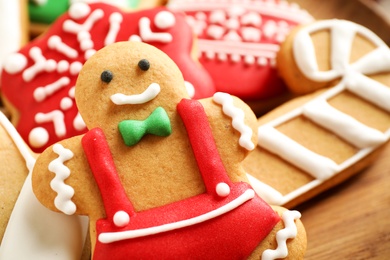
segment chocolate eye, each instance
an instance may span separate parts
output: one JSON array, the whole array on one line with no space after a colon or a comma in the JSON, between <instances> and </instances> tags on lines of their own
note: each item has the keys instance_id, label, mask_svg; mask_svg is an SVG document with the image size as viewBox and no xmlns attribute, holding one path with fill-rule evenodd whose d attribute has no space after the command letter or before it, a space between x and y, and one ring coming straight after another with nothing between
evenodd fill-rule
<instances>
[{"instance_id":1,"label":"chocolate eye","mask_svg":"<svg viewBox=\"0 0 390 260\"><path fill-rule=\"evenodd\" d=\"M103 82L108 83L113 79L113 73L109 70L104 70L101 74L101 79Z\"/></svg>"},{"instance_id":2,"label":"chocolate eye","mask_svg":"<svg viewBox=\"0 0 390 260\"><path fill-rule=\"evenodd\" d=\"M141 59L138 63L139 68L144 71L146 71L150 68L150 64L148 60L146 59Z\"/></svg>"}]
</instances>

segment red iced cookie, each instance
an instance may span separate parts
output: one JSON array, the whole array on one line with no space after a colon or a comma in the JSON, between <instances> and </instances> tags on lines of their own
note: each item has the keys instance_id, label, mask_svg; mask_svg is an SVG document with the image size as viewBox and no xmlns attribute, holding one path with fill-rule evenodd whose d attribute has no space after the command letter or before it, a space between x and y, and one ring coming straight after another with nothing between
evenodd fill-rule
<instances>
[{"instance_id":1,"label":"red iced cookie","mask_svg":"<svg viewBox=\"0 0 390 260\"><path fill-rule=\"evenodd\" d=\"M158 8L136 12L126 13L115 7L101 3L88 5L81 3L73 5L68 12L57 20L47 33L35 40L7 59L4 65L2 81L2 92L7 102L17 114L13 121L21 135L32 148L37 152L61 139L84 133L86 129L74 103L74 87L79 71L86 60L99 49L111 43L119 41L142 41L153 45L168 54L178 65L194 98L200 98L210 96L215 92L211 78L204 69L191 58L193 35L190 28L186 22L183 14L170 11L165 8Z\"/></svg>"},{"instance_id":2,"label":"red iced cookie","mask_svg":"<svg viewBox=\"0 0 390 260\"><path fill-rule=\"evenodd\" d=\"M264 99L277 96L285 91L285 86L277 75L275 67L275 57L279 49L279 45L292 28L299 24L308 22L313 19L306 11L302 10L295 4L290 4L284 1L272 0L253 0L249 1L217 0L204 1L190 0L170 0L169 7L173 10L183 11L188 15L187 19L198 37L199 61L208 71L213 79L218 91L227 92L248 100Z\"/></svg>"}]
</instances>

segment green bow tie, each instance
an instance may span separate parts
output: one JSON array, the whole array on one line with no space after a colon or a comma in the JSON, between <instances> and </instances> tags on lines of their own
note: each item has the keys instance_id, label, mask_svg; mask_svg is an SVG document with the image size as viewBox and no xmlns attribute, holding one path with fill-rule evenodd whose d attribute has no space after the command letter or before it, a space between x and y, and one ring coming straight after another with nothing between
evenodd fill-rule
<instances>
[{"instance_id":1,"label":"green bow tie","mask_svg":"<svg viewBox=\"0 0 390 260\"><path fill-rule=\"evenodd\" d=\"M146 134L151 134L159 136L166 136L170 135L172 131L171 128L170 120L164 108L158 107L144 120L125 120L120 122L118 126L121 134L124 141L127 146L131 146L137 144L142 138Z\"/></svg>"}]
</instances>

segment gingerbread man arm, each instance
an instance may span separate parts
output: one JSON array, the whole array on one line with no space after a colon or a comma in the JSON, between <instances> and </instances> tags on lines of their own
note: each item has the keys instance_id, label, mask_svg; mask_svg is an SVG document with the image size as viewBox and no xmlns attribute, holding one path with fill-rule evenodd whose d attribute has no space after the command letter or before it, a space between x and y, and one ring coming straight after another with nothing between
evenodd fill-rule
<instances>
[{"instance_id":1,"label":"gingerbread man arm","mask_svg":"<svg viewBox=\"0 0 390 260\"><path fill-rule=\"evenodd\" d=\"M249 153L257 145L256 121L256 117L252 110L240 99L225 93L216 93L212 98L201 100L202 105L204 106L215 140L218 149L226 169L232 181L247 181L245 173L241 166L241 163Z\"/></svg>"},{"instance_id":2,"label":"gingerbread man arm","mask_svg":"<svg viewBox=\"0 0 390 260\"><path fill-rule=\"evenodd\" d=\"M76 214L81 215L86 215L90 212L94 212L95 208L98 209L101 202L99 191L93 177L80 142L82 136L78 136L73 138L62 141L46 149L38 158L34 168L32 177L33 185L33 189L39 201L45 206L54 211L61 212L70 215Z\"/></svg>"}]
</instances>

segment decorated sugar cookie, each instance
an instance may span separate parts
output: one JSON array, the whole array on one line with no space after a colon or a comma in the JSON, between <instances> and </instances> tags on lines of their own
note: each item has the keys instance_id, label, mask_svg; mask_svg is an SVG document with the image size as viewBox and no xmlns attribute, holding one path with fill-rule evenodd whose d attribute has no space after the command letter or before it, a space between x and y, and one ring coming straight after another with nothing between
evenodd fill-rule
<instances>
[{"instance_id":1,"label":"decorated sugar cookie","mask_svg":"<svg viewBox=\"0 0 390 260\"><path fill-rule=\"evenodd\" d=\"M32 190L31 179L31 172L35 162L36 155L32 153L28 147L21 138L13 126L4 115L0 111L0 206L0 259L52 259L56 260L69 259L80 259L85 260L89 259L89 253L85 250L83 255L84 242L86 238L87 228L87 221L76 216L67 216L53 212L42 206L36 198Z\"/></svg>"},{"instance_id":2,"label":"decorated sugar cookie","mask_svg":"<svg viewBox=\"0 0 390 260\"><path fill-rule=\"evenodd\" d=\"M251 183L261 191L269 203L292 207L337 184L355 174L373 162L381 148L388 142L390 134L390 62L390 49L380 38L363 26L344 20L322 20L298 29L289 36L282 47L278 60L281 74L291 89L297 93L305 93L317 91L310 95L302 97L285 104L258 120L258 146L244 163L246 169L251 176ZM317 89L329 87L323 90Z\"/></svg>"},{"instance_id":3,"label":"decorated sugar cookie","mask_svg":"<svg viewBox=\"0 0 390 260\"><path fill-rule=\"evenodd\" d=\"M286 92L285 86L277 74L275 66L276 55L280 47L280 43L284 41L286 35L297 25L304 24L313 20L310 15L295 4L291 4L285 1L273 0L258 0L248 1L220 0L201 1L193 0L170 0L168 5L171 9L185 12L189 23L198 37L198 49L199 61L209 72L216 86L217 90L233 94L247 101L260 100L266 100L277 97Z\"/></svg>"},{"instance_id":4,"label":"decorated sugar cookie","mask_svg":"<svg viewBox=\"0 0 390 260\"><path fill-rule=\"evenodd\" d=\"M84 2L88 3L99 2L104 2L121 8L127 10L133 10L144 9L158 6L162 5L163 1L159 0L28 0L28 11L30 19L32 24L31 28L32 34L39 34L48 28L49 25L55 22L57 18L67 12L71 4L78 2Z\"/></svg>"},{"instance_id":5,"label":"decorated sugar cookie","mask_svg":"<svg viewBox=\"0 0 390 260\"><path fill-rule=\"evenodd\" d=\"M302 259L305 250L306 240L304 228L299 220L300 213L279 208L273 209L259 197L248 183L241 162L255 146L256 134L252 131L256 118L247 105L239 99L219 91L211 98L199 100L189 99L183 78L177 66L168 56L153 46L137 42L121 42L107 46L96 53L84 65L76 82L75 97L80 113L89 129L86 134L61 141L46 149L39 157L33 172L33 186L39 200L48 208L69 215L89 215L93 259L116 259L143 258L184 259L189 258L208 259L257 258L268 259L285 258Z\"/></svg>"},{"instance_id":6,"label":"decorated sugar cookie","mask_svg":"<svg viewBox=\"0 0 390 260\"><path fill-rule=\"evenodd\" d=\"M179 67L185 78L187 89L193 98L207 97L212 95L215 91L212 81L206 71L196 62L191 58L193 36L183 14L172 12L163 7L128 13L124 12L113 6L101 3L88 5L84 3L75 3L70 9L68 13L56 21L47 33L26 46L6 60L3 72L2 87L6 106L12 112L12 121L23 138L34 151L41 152L45 148L59 140L80 134L86 131L85 125L77 110L74 99L74 88L77 76L84 62L99 49L114 42L121 41L141 41L154 45L169 55Z\"/></svg>"}]
</instances>

